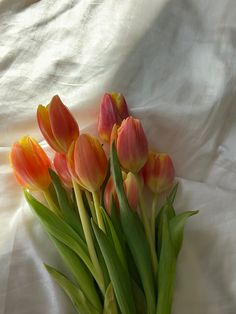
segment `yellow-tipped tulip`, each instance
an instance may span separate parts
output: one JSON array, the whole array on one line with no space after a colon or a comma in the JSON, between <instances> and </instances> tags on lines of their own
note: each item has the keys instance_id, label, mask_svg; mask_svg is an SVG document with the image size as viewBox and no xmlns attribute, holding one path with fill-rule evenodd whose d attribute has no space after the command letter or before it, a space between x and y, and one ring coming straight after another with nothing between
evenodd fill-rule
<instances>
[{"instance_id":1,"label":"yellow-tipped tulip","mask_svg":"<svg viewBox=\"0 0 236 314\"><path fill-rule=\"evenodd\" d=\"M10 155L10 160L17 180L20 185L31 190L46 190L51 182L51 179L48 172L48 168L51 166L50 161L46 154L39 144L32 138L27 136L21 138L18 142L14 143Z\"/></svg>"},{"instance_id":2,"label":"yellow-tipped tulip","mask_svg":"<svg viewBox=\"0 0 236 314\"><path fill-rule=\"evenodd\" d=\"M104 180L106 176L108 164L107 158L100 142L94 137L88 134L83 134L79 136L74 145L69 151L68 156L68 166L72 174L80 185L85 188L91 192L98 191Z\"/></svg>"},{"instance_id":3,"label":"yellow-tipped tulip","mask_svg":"<svg viewBox=\"0 0 236 314\"><path fill-rule=\"evenodd\" d=\"M101 139L109 143L112 130L114 124L118 124L119 125L123 119L127 118L129 115L128 108L124 98L122 94L116 93L115 92L110 94L108 93L104 94L102 101L100 105L99 115L98 122L98 132Z\"/></svg>"},{"instance_id":4,"label":"yellow-tipped tulip","mask_svg":"<svg viewBox=\"0 0 236 314\"><path fill-rule=\"evenodd\" d=\"M68 187L72 187L72 180L71 175L68 168L66 155L62 153L59 153L57 152L54 157L53 163L56 171L59 176L64 184Z\"/></svg>"},{"instance_id":5,"label":"yellow-tipped tulip","mask_svg":"<svg viewBox=\"0 0 236 314\"><path fill-rule=\"evenodd\" d=\"M144 166L148 156L148 143L143 129L140 121L131 117L126 118L128 119L123 120L121 125L118 131L116 143L118 157L123 168L127 171L134 173L138 173L140 169Z\"/></svg>"},{"instance_id":6,"label":"yellow-tipped tulip","mask_svg":"<svg viewBox=\"0 0 236 314\"><path fill-rule=\"evenodd\" d=\"M168 154L151 152L150 151L148 159L145 165L142 170L143 177L145 183L148 187L153 193L160 193L164 192L169 189L170 189L174 181L175 173L175 171L172 160Z\"/></svg>"},{"instance_id":7,"label":"yellow-tipped tulip","mask_svg":"<svg viewBox=\"0 0 236 314\"><path fill-rule=\"evenodd\" d=\"M48 143L55 151L60 152L67 153L68 150L72 142L78 138L79 134L79 128L77 123L73 116L69 110L62 102L58 95L55 95L52 99L49 105L45 106L39 105L37 112L37 119L39 127L44 137Z\"/></svg>"},{"instance_id":8,"label":"yellow-tipped tulip","mask_svg":"<svg viewBox=\"0 0 236 314\"><path fill-rule=\"evenodd\" d=\"M119 115L121 119L122 120L123 120L130 116L129 115L128 107L126 101L124 97L121 93L113 92L111 93L110 93L112 100L116 107L118 111Z\"/></svg>"}]
</instances>

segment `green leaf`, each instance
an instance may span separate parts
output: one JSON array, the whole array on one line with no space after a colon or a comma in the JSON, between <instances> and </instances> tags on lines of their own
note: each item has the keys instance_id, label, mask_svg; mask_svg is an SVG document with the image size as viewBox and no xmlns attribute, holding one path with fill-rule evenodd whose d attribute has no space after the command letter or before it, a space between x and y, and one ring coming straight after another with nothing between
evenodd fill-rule
<instances>
[{"instance_id":1,"label":"green leaf","mask_svg":"<svg viewBox=\"0 0 236 314\"><path fill-rule=\"evenodd\" d=\"M103 314L119 314L119 312L117 306L116 300L113 288L111 281L106 291L104 301L104 307Z\"/></svg>"},{"instance_id":2,"label":"green leaf","mask_svg":"<svg viewBox=\"0 0 236 314\"><path fill-rule=\"evenodd\" d=\"M188 211L183 213L182 213L174 217L170 220L170 226L171 236L173 244L175 251L176 256L178 256L180 250L182 245L183 239L183 237L184 227L189 217L197 214L199 212L197 211Z\"/></svg>"},{"instance_id":3,"label":"green leaf","mask_svg":"<svg viewBox=\"0 0 236 314\"><path fill-rule=\"evenodd\" d=\"M176 263L176 257L174 248L172 243L169 224L167 214L167 208L166 206L162 213L163 218L162 227L162 237L161 250L159 262L158 275L158 296L157 309L156 314L171 314L172 300L174 288L175 279Z\"/></svg>"},{"instance_id":4,"label":"green leaf","mask_svg":"<svg viewBox=\"0 0 236 314\"><path fill-rule=\"evenodd\" d=\"M96 273L93 265L89 256L87 247L84 241L80 237L68 224L42 204L38 201L29 193L25 189L24 193L25 197L31 208L47 232L63 243L69 247L81 258L92 274L96 279Z\"/></svg>"},{"instance_id":5,"label":"green leaf","mask_svg":"<svg viewBox=\"0 0 236 314\"><path fill-rule=\"evenodd\" d=\"M120 242L120 240L118 236L112 223L110 218L104 209L104 208L101 207L101 211L103 216L103 220L105 224L106 228L106 234L110 235L108 237L112 242L120 261L124 268L128 271L127 263L125 257L125 253Z\"/></svg>"},{"instance_id":6,"label":"green leaf","mask_svg":"<svg viewBox=\"0 0 236 314\"><path fill-rule=\"evenodd\" d=\"M122 313L129 314L135 314L135 306L132 293L131 285L128 273L124 268L122 264L119 263L119 258L116 252L109 239L103 231L92 221L92 226L96 237L100 247L102 253L112 282L116 297L118 303Z\"/></svg>"},{"instance_id":7,"label":"green leaf","mask_svg":"<svg viewBox=\"0 0 236 314\"><path fill-rule=\"evenodd\" d=\"M175 211L173 206L171 202L170 202L167 197L165 204L162 207L157 217L156 221L156 225L157 233L156 231L157 237L157 252L158 260L160 257L161 248L162 242L162 234L163 216L164 211L167 216L168 221L174 217L175 217Z\"/></svg>"},{"instance_id":8,"label":"green leaf","mask_svg":"<svg viewBox=\"0 0 236 314\"><path fill-rule=\"evenodd\" d=\"M143 292L134 280L132 280L132 287L134 295L136 308L137 312L137 314L145 314L147 313L147 309L146 300Z\"/></svg>"},{"instance_id":9,"label":"green leaf","mask_svg":"<svg viewBox=\"0 0 236 314\"><path fill-rule=\"evenodd\" d=\"M51 236L51 238L55 245L65 264L69 270L72 274L80 288L85 295L93 306L101 313L102 311L102 306L96 289L95 286L93 278L90 273L88 269L78 255L75 254L69 247L65 245L60 241L55 238L56 237Z\"/></svg>"},{"instance_id":10,"label":"green leaf","mask_svg":"<svg viewBox=\"0 0 236 314\"><path fill-rule=\"evenodd\" d=\"M179 183L176 183L175 185L168 196L169 197L167 197L171 205L173 205L176 195Z\"/></svg>"},{"instance_id":11,"label":"green leaf","mask_svg":"<svg viewBox=\"0 0 236 314\"><path fill-rule=\"evenodd\" d=\"M78 215L76 215L73 207L72 204L68 198L66 191L62 185L60 180L57 174L51 169L49 169L49 173L51 177L57 196L58 202L64 218L67 223L76 231L77 231L80 236L80 237L84 239L84 235L80 219Z\"/></svg>"},{"instance_id":12,"label":"green leaf","mask_svg":"<svg viewBox=\"0 0 236 314\"><path fill-rule=\"evenodd\" d=\"M111 170L117 193L119 201L120 207L120 215L122 228L128 245L139 272L146 298L147 302L147 310L148 314L153 314L155 311L155 306L156 302L154 278L155 278L152 265L150 251L146 236L142 225L139 219L135 213L131 210L126 196L124 191L121 171L115 147L114 142L112 146L111 157Z\"/></svg>"},{"instance_id":13,"label":"green leaf","mask_svg":"<svg viewBox=\"0 0 236 314\"><path fill-rule=\"evenodd\" d=\"M79 314L99 314L102 312L97 311L90 303L81 290L77 287L70 281L61 273L52 267L48 265L44 264L48 272L53 278L61 287L69 297L74 305Z\"/></svg>"}]
</instances>

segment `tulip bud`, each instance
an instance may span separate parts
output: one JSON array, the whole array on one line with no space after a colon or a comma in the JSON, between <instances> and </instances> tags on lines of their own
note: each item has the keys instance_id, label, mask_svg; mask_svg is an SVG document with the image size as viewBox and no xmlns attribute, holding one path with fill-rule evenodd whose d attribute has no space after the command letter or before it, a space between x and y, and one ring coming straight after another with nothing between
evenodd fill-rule
<instances>
[{"instance_id":1,"label":"tulip bud","mask_svg":"<svg viewBox=\"0 0 236 314\"><path fill-rule=\"evenodd\" d=\"M145 183L148 187L153 193L160 193L164 192L170 188L174 182L175 172L172 160L168 154L151 152L150 151L148 159L145 165L142 170L143 177Z\"/></svg>"},{"instance_id":2,"label":"tulip bud","mask_svg":"<svg viewBox=\"0 0 236 314\"><path fill-rule=\"evenodd\" d=\"M69 150L68 159L73 158L73 160L68 160L69 168L75 167L72 171L72 176L74 173L76 179L78 183L91 192L94 192L98 190L102 184L106 176L108 164L107 158L100 142L94 137L91 136L91 135L85 134L80 135L75 143L73 157Z\"/></svg>"},{"instance_id":3,"label":"tulip bud","mask_svg":"<svg viewBox=\"0 0 236 314\"><path fill-rule=\"evenodd\" d=\"M121 125L118 131L116 147L117 147L117 152L119 160L123 168L127 171L133 172L134 173L138 173L140 169L144 166L148 156L148 143L143 129L140 121L131 117L126 118L128 119L123 120Z\"/></svg>"},{"instance_id":4,"label":"tulip bud","mask_svg":"<svg viewBox=\"0 0 236 314\"><path fill-rule=\"evenodd\" d=\"M38 106L37 115L37 119L39 127L44 137L48 143L54 150L58 152L67 153L68 150L72 142L78 138L79 134L79 128L77 123L73 116L69 110L62 102L60 98L56 94L52 99L49 105L45 107L41 105Z\"/></svg>"},{"instance_id":5,"label":"tulip bud","mask_svg":"<svg viewBox=\"0 0 236 314\"><path fill-rule=\"evenodd\" d=\"M114 141L115 143L116 144L118 132L118 128L119 128L117 124L114 124L112 130L110 138L110 144L111 146Z\"/></svg>"},{"instance_id":6,"label":"tulip bud","mask_svg":"<svg viewBox=\"0 0 236 314\"><path fill-rule=\"evenodd\" d=\"M115 105L122 120L123 120L130 116L129 115L128 107L124 97L121 93L113 92L109 95L111 95L112 100Z\"/></svg>"},{"instance_id":7,"label":"tulip bud","mask_svg":"<svg viewBox=\"0 0 236 314\"><path fill-rule=\"evenodd\" d=\"M137 181L135 175L129 172L128 174L122 172L124 190L127 197L128 202L131 208L135 211L138 205L139 198ZM113 196L117 211L119 212L120 208L117 194L115 188L114 182L112 177L110 177L106 185L104 192L104 198L103 196L104 201L104 205L107 212L110 216L111 210L111 200L112 196Z\"/></svg>"},{"instance_id":8,"label":"tulip bud","mask_svg":"<svg viewBox=\"0 0 236 314\"><path fill-rule=\"evenodd\" d=\"M127 176L123 183L125 192L129 203L130 207L135 211L138 205L139 199L139 195L137 179L133 173L129 172L127 175Z\"/></svg>"},{"instance_id":9,"label":"tulip bud","mask_svg":"<svg viewBox=\"0 0 236 314\"><path fill-rule=\"evenodd\" d=\"M98 132L101 139L109 143L112 130L114 124L118 124L119 125L123 119L129 116L127 105L124 98L122 94L116 93L112 93L110 94L106 93L103 97L102 101L100 105L98 124Z\"/></svg>"},{"instance_id":10,"label":"tulip bud","mask_svg":"<svg viewBox=\"0 0 236 314\"><path fill-rule=\"evenodd\" d=\"M111 176L107 182L104 192L103 201L104 199L104 205L106 210L109 215L111 214L111 198L113 197L116 207L118 214L119 212L119 203L117 193L116 193L114 184L112 176Z\"/></svg>"},{"instance_id":11,"label":"tulip bud","mask_svg":"<svg viewBox=\"0 0 236 314\"><path fill-rule=\"evenodd\" d=\"M48 188L51 181L48 170L50 166L50 161L46 154L39 144L32 138L26 135L13 145L10 155L10 160L17 180L20 185L31 190L45 190Z\"/></svg>"},{"instance_id":12,"label":"tulip bud","mask_svg":"<svg viewBox=\"0 0 236 314\"><path fill-rule=\"evenodd\" d=\"M71 187L72 185L72 180L71 175L68 168L67 163L67 159L65 154L60 153L56 153L53 161L55 169L62 181L67 187Z\"/></svg>"}]
</instances>

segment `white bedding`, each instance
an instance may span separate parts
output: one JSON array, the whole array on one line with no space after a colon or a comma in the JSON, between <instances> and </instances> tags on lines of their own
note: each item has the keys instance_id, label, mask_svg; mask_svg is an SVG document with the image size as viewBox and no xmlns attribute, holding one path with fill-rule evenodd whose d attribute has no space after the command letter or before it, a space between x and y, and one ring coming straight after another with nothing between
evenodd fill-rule
<instances>
[{"instance_id":1,"label":"white bedding","mask_svg":"<svg viewBox=\"0 0 236 314\"><path fill-rule=\"evenodd\" d=\"M13 142L23 135L31 134L41 141L42 137L36 126L35 111L39 103L48 103L51 97L58 93L75 114L82 130L95 130L99 102L103 92L114 90L123 92L133 115L141 119L152 147L171 154L181 183L176 204L178 210L200 210L200 214L190 219L186 229L183 249L179 258L173 314L236 314L236 90L236 0L146 0L64 1L42 0L0 0L0 173L1 177L0 192L0 314L63 314L74 313L73 308L60 288L52 281L43 267L42 262L46 262L63 270L62 262L23 199L21 192L12 175L8 160L8 153Z\"/></svg>"}]
</instances>

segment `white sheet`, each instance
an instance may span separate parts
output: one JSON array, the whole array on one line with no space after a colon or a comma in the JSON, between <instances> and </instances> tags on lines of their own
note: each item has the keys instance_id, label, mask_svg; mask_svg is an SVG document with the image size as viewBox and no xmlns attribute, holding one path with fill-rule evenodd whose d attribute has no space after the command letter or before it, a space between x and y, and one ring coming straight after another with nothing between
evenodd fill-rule
<instances>
[{"instance_id":1,"label":"white sheet","mask_svg":"<svg viewBox=\"0 0 236 314\"><path fill-rule=\"evenodd\" d=\"M183 249L179 259L173 314L236 314L236 306L236 125L235 87L236 79L236 12L234 0L181 0L143 1L139 0L67 1L0 0L0 7L0 135L0 172L1 176L0 197L0 314L57 314L74 313L71 304L61 290L51 280L42 266L42 261L63 269L61 261L21 196L21 192L12 175L8 162L9 146L20 136L30 134L42 140L35 122L35 111L39 103L47 103L54 94L58 93L75 114L82 129L95 130L99 99L105 91L116 90L124 93L133 114L142 120L152 147L172 154L181 184L177 201L177 210L200 209L200 214L190 220L186 230Z\"/></svg>"}]
</instances>

